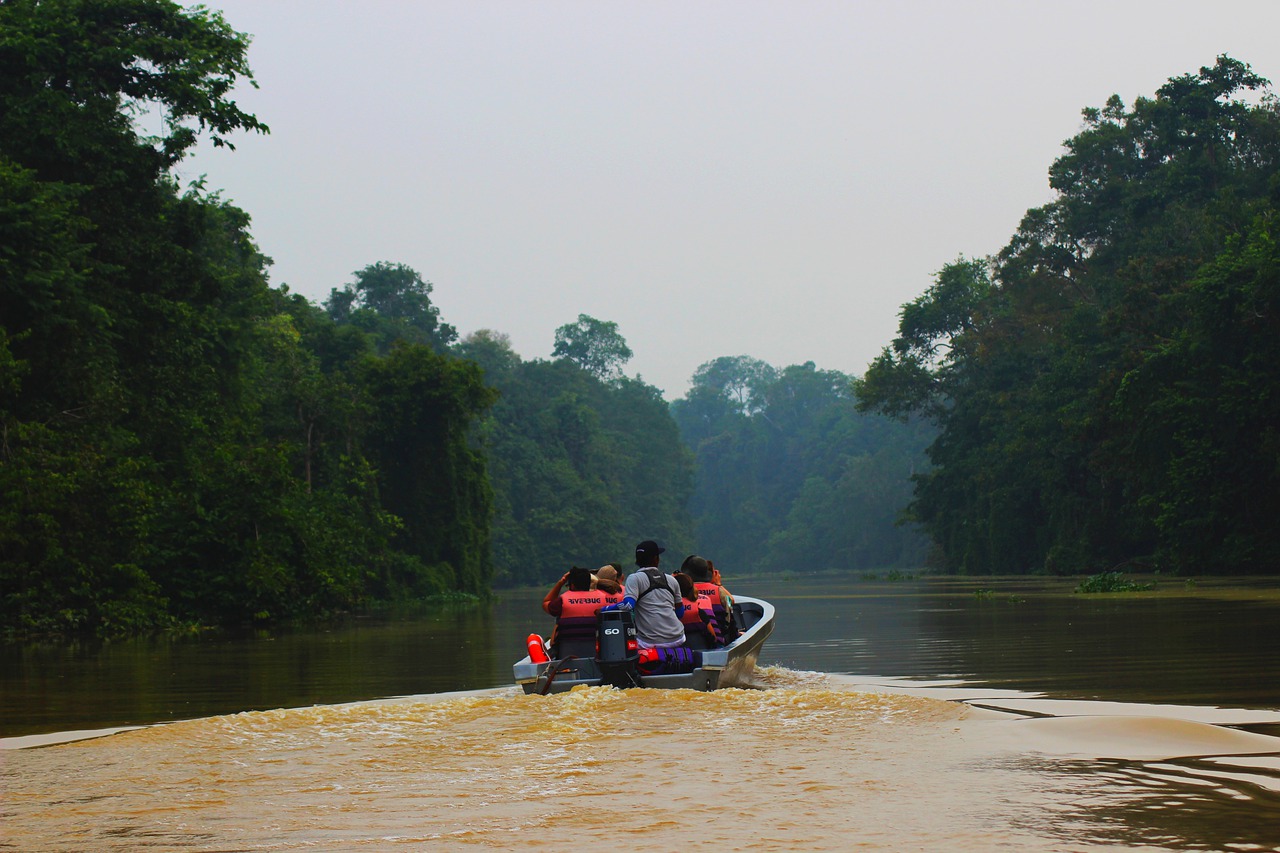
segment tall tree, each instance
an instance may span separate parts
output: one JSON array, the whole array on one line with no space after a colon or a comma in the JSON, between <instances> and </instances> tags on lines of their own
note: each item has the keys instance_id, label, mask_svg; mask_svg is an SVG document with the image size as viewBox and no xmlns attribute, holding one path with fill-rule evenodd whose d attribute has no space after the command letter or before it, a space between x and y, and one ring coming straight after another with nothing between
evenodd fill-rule
<instances>
[{"instance_id":1,"label":"tall tree","mask_svg":"<svg viewBox=\"0 0 1280 853\"><path fill-rule=\"evenodd\" d=\"M610 380L619 376L623 367L633 354L620 333L616 322L598 320L585 314L579 314L577 322L560 326L556 331L552 357L568 359L599 380Z\"/></svg>"},{"instance_id":2,"label":"tall tree","mask_svg":"<svg viewBox=\"0 0 1280 853\"><path fill-rule=\"evenodd\" d=\"M5 624L32 628L129 630L164 620L166 603L181 587L171 538L179 492L192 482L194 444L229 450L239 436L247 397L237 372L250 358L255 319L266 299L261 259L243 231L248 218L216 199L178 194L168 172L204 130L220 145L236 130L267 130L228 96L237 79L253 80L244 61L248 38L231 30L219 14L149 0L105 0L98 2L12 0L0 5L0 259L0 312L8 402L0 406L0 490L6 497L0 519L0 566ZM163 115L163 130L157 137L141 137L131 117L147 108Z\"/></svg>"},{"instance_id":3,"label":"tall tree","mask_svg":"<svg viewBox=\"0 0 1280 853\"><path fill-rule=\"evenodd\" d=\"M439 309L431 303L432 284L424 280L418 272L403 263L377 262L354 272L355 281L341 289L333 289L325 304L332 318L339 324L351 324L373 335L378 342L379 350L385 354L395 340L429 345L438 352L442 352L457 339L456 329L449 324L441 322Z\"/></svg>"}]
</instances>

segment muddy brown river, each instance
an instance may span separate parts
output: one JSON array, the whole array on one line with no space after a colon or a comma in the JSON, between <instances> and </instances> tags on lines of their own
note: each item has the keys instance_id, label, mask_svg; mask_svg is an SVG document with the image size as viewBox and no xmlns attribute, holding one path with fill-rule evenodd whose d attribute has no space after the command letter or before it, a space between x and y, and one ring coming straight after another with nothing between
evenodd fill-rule
<instances>
[{"instance_id":1,"label":"muddy brown river","mask_svg":"<svg viewBox=\"0 0 1280 853\"><path fill-rule=\"evenodd\" d=\"M779 621L751 688L714 692L585 690L549 697L525 696L507 685L526 632L546 625L536 590L507 594L492 608L268 635L132 642L98 647L7 646L0 699L0 850L198 850L676 849L707 843L729 850L1277 850L1280 836L1280 582L1161 582L1151 594L1076 596L1066 581L984 581L743 581L738 591L775 602ZM75 741L69 730L92 732L115 726L139 727Z\"/></svg>"}]
</instances>

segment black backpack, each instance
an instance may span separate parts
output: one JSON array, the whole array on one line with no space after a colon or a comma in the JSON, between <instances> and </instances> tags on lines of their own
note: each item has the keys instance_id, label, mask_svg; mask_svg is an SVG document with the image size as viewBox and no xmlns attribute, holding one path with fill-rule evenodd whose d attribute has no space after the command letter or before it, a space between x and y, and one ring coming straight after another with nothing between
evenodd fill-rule
<instances>
[{"instance_id":1,"label":"black backpack","mask_svg":"<svg viewBox=\"0 0 1280 853\"><path fill-rule=\"evenodd\" d=\"M673 593L669 585L666 584L665 580L667 576L656 568L649 567L642 570L642 573L646 575L650 581L648 588L643 591L638 597L637 601L643 598L650 593L660 589L665 591L673 596L672 606L674 610L680 603L680 596Z\"/></svg>"}]
</instances>

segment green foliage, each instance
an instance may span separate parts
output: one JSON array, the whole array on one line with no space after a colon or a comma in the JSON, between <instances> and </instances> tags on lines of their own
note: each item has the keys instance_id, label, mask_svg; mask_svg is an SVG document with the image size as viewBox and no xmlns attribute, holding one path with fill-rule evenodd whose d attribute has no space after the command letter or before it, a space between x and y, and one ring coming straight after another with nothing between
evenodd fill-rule
<instances>
[{"instance_id":1,"label":"green foliage","mask_svg":"<svg viewBox=\"0 0 1280 853\"><path fill-rule=\"evenodd\" d=\"M90 163L89 154L150 161L153 172L174 165L198 140L198 131L205 131L215 146L233 147L227 137L236 130L268 130L256 117L241 110L228 96L240 78L254 83L246 61L249 38L232 30L219 13L199 7L186 11L175 3L152 0L7 0L0 9L0 98L5 104L2 132L8 152L12 136L27 135L20 149L42 155L34 158L66 180L64 169L86 174L84 170L108 166L110 162ZM158 113L165 128L154 149L128 151L137 140L129 117L147 109Z\"/></svg>"},{"instance_id":2,"label":"green foliage","mask_svg":"<svg viewBox=\"0 0 1280 853\"><path fill-rule=\"evenodd\" d=\"M359 365L359 384L368 396L370 408L369 448L379 471L380 493L386 508L409 523L395 538L401 550L431 567L442 588L424 588L419 594L438 594L450 588L477 595L488 590L490 577L489 528L491 497L483 458L470 447L468 435L472 421L493 403L495 395L484 383L477 365L436 353L426 346L407 344L395 347L386 359L367 359Z\"/></svg>"},{"instance_id":3,"label":"green foliage","mask_svg":"<svg viewBox=\"0 0 1280 853\"><path fill-rule=\"evenodd\" d=\"M575 323L563 325L556 330L552 357L568 359L599 380L614 379L621 375L621 369L633 354L618 330L617 322L598 320L585 314L580 314Z\"/></svg>"},{"instance_id":4,"label":"green foliage","mask_svg":"<svg viewBox=\"0 0 1280 853\"><path fill-rule=\"evenodd\" d=\"M1102 108L1084 110L1085 126L1049 171L1057 199L1030 212L989 269L964 261L945 267L933 289L903 309L900 333L857 386L866 407L894 415L917 413L932 419L941 431L928 452L932 467L918 479L911 512L927 527L952 571L980 574L1040 571L1069 576L1092 564L1118 565L1139 559L1181 572L1273 572L1280 563L1280 535L1271 521L1280 513L1280 444L1276 438L1278 379L1276 207L1280 197L1280 109L1265 82L1237 60L1221 56L1215 65L1174 79L1128 108L1115 96Z\"/></svg>"},{"instance_id":5,"label":"green foliage","mask_svg":"<svg viewBox=\"0 0 1280 853\"><path fill-rule=\"evenodd\" d=\"M900 316L899 337L876 358L862 378L853 381L860 411L879 411L894 417L904 417L915 412L937 418L945 411L944 388L957 372L965 352L960 348L981 321L981 305L991 292L992 286L987 262L961 258L940 270L933 286L917 299L903 306Z\"/></svg>"},{"instance_id":6,"label":"green foliage","mask_svg":"<svg viewBox=\"0 0 1280 853\"><path fill-rule=\"evenodd\" d=\"M0 621L6 631L130 633L180 624L269 620L348 609L370 599L487 591L489 494L483 463L467 442L474 418L493 400L476 367L438 353L453 335L426 298L431 287L403 265L377 264L357 274L357 310L341 324L307 301L270 287L245 213L213 196L179 192L168 170L205 130L219 145L230 131L266 129L226 97L237 78L250 78L244 60L247 38L230 30L218 14L155 0L9 0L0 6ZM140 137L130 117L148 109L162 110L166 130L158 138Z\"/></svg>"},{"instance_id":7,"label":"green foliage","mask_svg":"<svg viewBox=\"0 0 1280 853\"><path fill-rule=\"evenodd\" d=\"M418 272L403 264L379 262L354 272L355 281L342 289L333 289L325 305L332 319L340 325L348 324L371 335L376 342L378 351L385 355L396 341L401 341L427 345L441 353L457 339L456 329L439 320L439 309L431 304L429 296L433 288Z\"/></svg>"},{"instance_id":8,"label":"green foliage","mask_svg":"<svg viewBox=\"0 0 1280 853\"><path fill-rule=\"evenodd\" d=\"M506 337L488 331L474 334L456 348L459 354L477 360L501 397L479 429L494 489L493 554L498 584L541 584L560 576L568 565L629 564L636 541L659 537L674 554L691 548L692 538L686 506L692 482L691 461L659 390L636 379L619 376L608 381L568 359L523 361L512 351Z\"/></svg>"}]
</instances>

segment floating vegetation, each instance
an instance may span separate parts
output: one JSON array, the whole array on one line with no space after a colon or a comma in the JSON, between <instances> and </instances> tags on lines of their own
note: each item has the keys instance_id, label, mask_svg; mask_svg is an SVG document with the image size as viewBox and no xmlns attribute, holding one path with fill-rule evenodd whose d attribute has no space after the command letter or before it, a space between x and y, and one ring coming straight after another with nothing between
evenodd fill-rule
<instances>
[{"instance_id":1,"label":"floating vegetation","mask_svg":"<svg viewBox=\"0 0 1280 853\"><path fill-rule=\"evenodd\" d=\"M992 600L997 598L997 594L995 590L987 588L980 588L974 590L972 594L977 599L981 601ZM1000 598L1010 604L1018 604L1026 602L1026 598L1017 594L1011 593Z\"/></svg>"},{"instance_id":2,"label":"floating vegetation","mask_svg":"<svg viewBox=\"0 0 1280 853\"><path fill-rule=\"evenodd\" d=\"M1155 589L1155 583L1138 583L1127 578L1119 572L1103 572L1089 577L1076 587L1075 592L1080 593L1104 593L1146 591Z\"/></svg>"}]
</instances>

